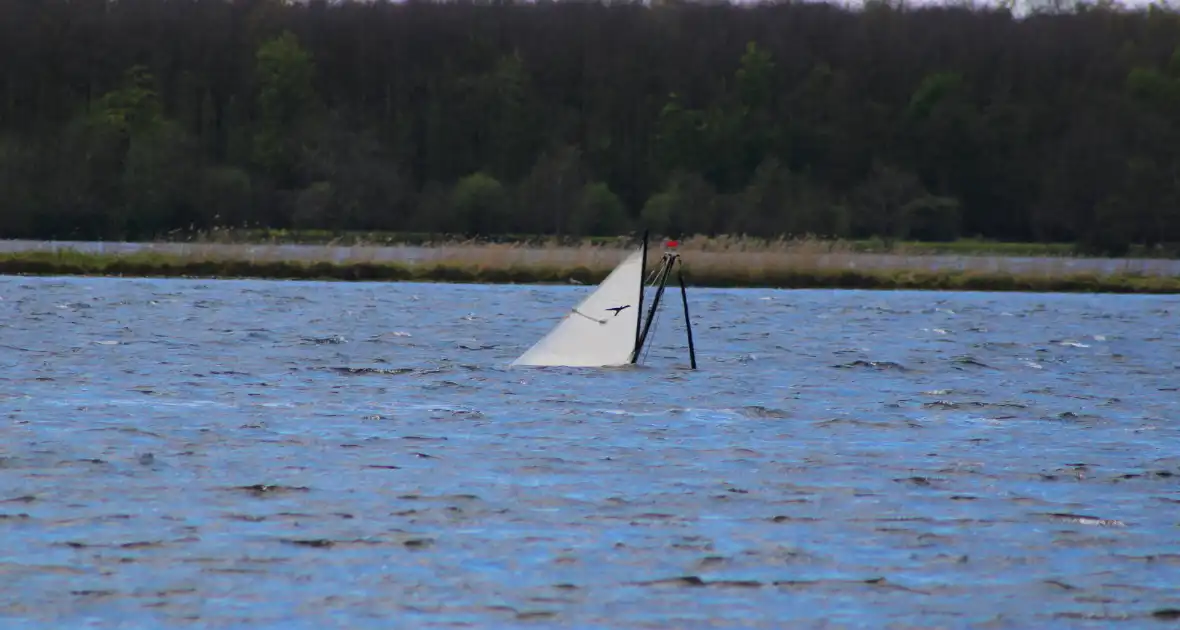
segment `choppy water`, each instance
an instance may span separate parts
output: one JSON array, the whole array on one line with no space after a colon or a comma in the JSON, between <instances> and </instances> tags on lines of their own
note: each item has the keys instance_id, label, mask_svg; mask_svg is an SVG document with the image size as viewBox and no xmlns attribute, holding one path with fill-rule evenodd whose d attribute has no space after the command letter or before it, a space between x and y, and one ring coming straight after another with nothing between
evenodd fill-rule
<instances>
[{"instance_id":1,"label":"choppy water","mask_svg":"<svg viewBox=\"0 0 1180 630\"><path fill-rule=\"evenodd\" d=\"M0 627L188 627L359 628L471 626L670 627L1105 627L1115 620L1130 628L1180 617L1180 297L826 291L690 290L701 370L687 371L679 311L666 310L645 368L612 370L505 368L586 288L230 281L0 278Z\"/></svg>"}]
</instances>

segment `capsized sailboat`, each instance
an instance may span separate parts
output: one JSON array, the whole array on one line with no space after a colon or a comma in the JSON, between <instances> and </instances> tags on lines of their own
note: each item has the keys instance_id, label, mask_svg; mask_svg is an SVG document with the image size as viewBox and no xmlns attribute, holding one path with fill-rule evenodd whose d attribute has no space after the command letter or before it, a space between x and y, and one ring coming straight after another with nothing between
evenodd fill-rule
<instances>
[{"instance_id":1,"label":"capsized sailboat","mask_svg":"<svg viewBox=\"0 0 1180 630\"><path fill-rule=\"evenodd\" d=\"M511 364L515 366L545 366L608 367L638 363L673 267L682 263L675 249L676 241L670 241L651 282L656 291L645 319L643 314L648 236L645 231L641 247L627 256L595 289L572 309L555 327ZM687 332L691 368L696 369L695 350L689 318L687 297L682 270L677 268Z\"/></svg>"}]
</instances>

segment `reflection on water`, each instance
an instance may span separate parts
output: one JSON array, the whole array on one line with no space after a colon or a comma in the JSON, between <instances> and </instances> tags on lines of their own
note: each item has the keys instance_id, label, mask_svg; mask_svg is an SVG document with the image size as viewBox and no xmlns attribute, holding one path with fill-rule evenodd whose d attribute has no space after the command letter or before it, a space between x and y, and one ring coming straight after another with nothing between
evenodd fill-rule
<instances>
[{"instance_id":1,"label":"reflection on water","mask_svg":"<svg viewBox=\"0 0 1180 630\"><path fill-rule=\"evenodd\" d=\"M506 368L588 288L283 282L4 278L0 283L0 616L4 627L144 627L200 625L299 628L518 624L629 627L836 625L873 626L1099 627L1120 619L1136 625L1180 616L1180 454L1180 338L1176 297L822 291L690 290L700 371L688 371L679 311L665 311L646 367L602 370Z\"/></svg>"}]
</instances>

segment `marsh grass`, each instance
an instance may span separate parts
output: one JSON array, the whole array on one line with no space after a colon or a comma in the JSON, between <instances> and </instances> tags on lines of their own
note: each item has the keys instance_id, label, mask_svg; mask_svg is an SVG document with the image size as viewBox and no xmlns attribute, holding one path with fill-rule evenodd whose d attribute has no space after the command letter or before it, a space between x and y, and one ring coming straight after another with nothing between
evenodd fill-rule
<instances>
[{"instance_id":1,"label":"marsh grass","mask_svg":"<svg viewBox=\"0 0 1180 630\"><path fill-rule=\"evenodd\" d=\"M535 247L501 243L445 244L408 250L367 245L345 247L202 243L173 244L169 247L128 253L84 253L68 249L0 254L0 273L40 275L89 275L167 277L198 277L502 283L598 283L628 253L620 244ZM1048 259L1019 263L1000 257L952 257L939 268L930 256L865 254L827 242L781 244L689 239L681 244L687 281L694 286L731 287L902 289L1151 293L1180 293L1180 277L1142 273L1130 268L1107 274L1071 269L1071 259ZM649 251L649 269L657 262L662 248L654 245Z\"/></svg>"},{"instance_id":2,"label":"marsh grass","mask_svg":"<svg viewBox=\"0 0 1180 630\"><path fill-rule=\"evenodd\" d=\"M537 247L618 246L631 242L636 235L628 237L592 237L582 238L543 236L524 234L508 234L474 238L436 233L352 231L336 232L322 230L243 229L219 228L207 231L187 232L177 231L169 235L169 241L182 242L236 244L298 244L348 246L368 245L375 246L409 245L436 246L499 243ZM1072 243L1036 243L1000 242L982 239L967 238L949 242L885 241L879 238L852 240L831 240L812 237L766 239L741 235L709 237L699 235L686 239L694 248L711 249L740 247L747 251L792 249L802 245L821 248L831 247L852 252L910 255L927 255L1073 257L1083 256ZM1173 246L1133 246L1126 256L1132 258L1180 258L1178 247Z\"/></svg>"}]
</instances>

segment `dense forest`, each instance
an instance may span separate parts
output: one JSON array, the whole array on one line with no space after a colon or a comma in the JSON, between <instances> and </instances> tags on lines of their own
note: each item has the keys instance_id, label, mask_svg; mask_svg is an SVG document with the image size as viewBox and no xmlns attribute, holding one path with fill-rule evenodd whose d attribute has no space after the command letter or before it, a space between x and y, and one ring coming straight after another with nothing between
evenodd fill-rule
<instances>
[{"instance_id":1,"label":"dense forest","mask_svg":"<svg viewBox=\"0 0 1180 630\"><path fill-rule=\"evenodd\" d=\"M1049 5L1014 13L1012 6L912 6L874 0L856 9L812 2L742 6L692 3L486 2L284 2L280 0L11 0L0 5L0 238L145 238L218 226L585 235L624 233L642 225L664 234L806 235L940 240L968 236L1014 241L1076 242L1091 250L1117 252L1129 243L1180 243L1180 12L1155 6L1131 10L1107 4Z\"/></svg>"}]
</instances>

